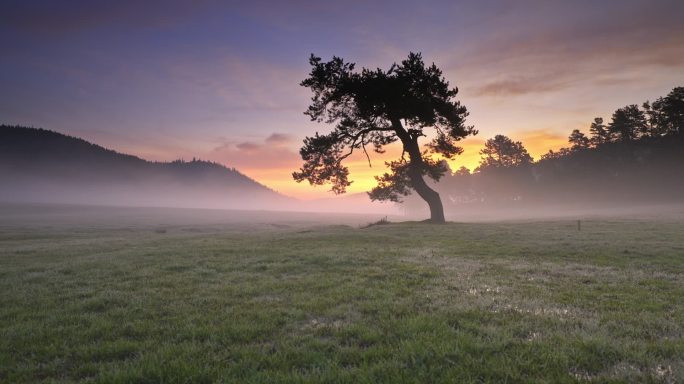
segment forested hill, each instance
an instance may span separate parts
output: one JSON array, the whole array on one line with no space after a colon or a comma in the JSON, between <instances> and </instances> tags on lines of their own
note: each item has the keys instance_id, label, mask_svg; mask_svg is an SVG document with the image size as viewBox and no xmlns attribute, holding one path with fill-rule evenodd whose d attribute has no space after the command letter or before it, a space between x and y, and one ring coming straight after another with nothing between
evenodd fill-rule
<instances>
[{"instance_id":1,"label":"forested hill","mask_svg":"<svg viewBox=\"0 0 684 384\"><path fill-rule=\"evenodd\" d=\"M85 204L175 206L190 207L257 209L276 209L292 200L264 186L235 170L216 163L195 160L187 162L180 160L168 163L147 161L137 157L116 152L78 138L43 129L0 125L0 177L3 181L0 185L0 201L39 202Z\"/></svg>"}]
</instances>

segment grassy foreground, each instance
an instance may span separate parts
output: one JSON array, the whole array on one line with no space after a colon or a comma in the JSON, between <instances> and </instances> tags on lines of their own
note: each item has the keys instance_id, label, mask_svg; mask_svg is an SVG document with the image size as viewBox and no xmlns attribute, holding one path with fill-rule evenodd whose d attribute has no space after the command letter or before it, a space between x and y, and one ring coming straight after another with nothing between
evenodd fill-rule
<instances>
[{"instance_id":1,"label":"grassy foreground","mask_svg":"<svg viewBox=\"0 0 684 384\"><path fill-rule=\"evenodd\" d=\"M595 220L583 222L579 232L574 221L432 225L408 223L369 227L280 225L76 228L3 227L0 233L0 382L196 383L249 382L549 382L684 382L684 222Z\"/></svg>"}]
</instances>

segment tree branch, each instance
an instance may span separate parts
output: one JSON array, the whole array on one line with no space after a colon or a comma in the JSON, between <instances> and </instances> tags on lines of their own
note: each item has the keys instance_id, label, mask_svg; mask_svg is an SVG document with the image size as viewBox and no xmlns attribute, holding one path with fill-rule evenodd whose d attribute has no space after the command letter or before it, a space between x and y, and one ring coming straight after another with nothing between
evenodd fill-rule
<instances>
[{"instance_id":1,"label":"tree branch","mask_svg":"<svg viewBox=\"0 0 684 384\"><path fill-rule=\"evenodd\" d=\"M370 168L372 168L372 166L370 158L368 153L365 147L365 144L362 139L362 147L365 154L367 158L368 163Z\"/></svg>"}]
</instances>

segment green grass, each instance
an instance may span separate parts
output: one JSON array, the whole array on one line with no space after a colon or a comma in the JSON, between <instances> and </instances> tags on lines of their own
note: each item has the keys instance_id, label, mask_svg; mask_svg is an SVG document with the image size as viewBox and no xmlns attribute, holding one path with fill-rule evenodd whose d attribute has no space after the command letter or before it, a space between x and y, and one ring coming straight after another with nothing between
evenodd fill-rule
<instances>
[{"instance_id":1,"label":"green grass","mask_svg":"<svg viewBox=\"0 0 684 384\"><path fill-rule=\"evenodd\" d=\"M684 223L678 221L584 221L579 233L574 221L429 225L416 222L367 227L287 225L209 226L72 227L4 226L0 232L0 382L190 383L323 382L375 383L380 382L544 382L551 383L594 382L684 382Z\"/></svg>"}]
</instances>

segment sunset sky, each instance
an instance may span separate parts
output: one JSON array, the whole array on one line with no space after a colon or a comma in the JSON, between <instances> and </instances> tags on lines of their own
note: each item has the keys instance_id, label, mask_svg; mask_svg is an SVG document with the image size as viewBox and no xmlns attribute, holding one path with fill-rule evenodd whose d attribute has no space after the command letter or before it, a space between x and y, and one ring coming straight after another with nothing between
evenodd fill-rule
<instances>
[{"instance_id":1,"label":"sunset sky","mask_svg":"<svg viewBox=\"0 0 684 384\"><path fill-rule=\"evenodd\" d=\"M308 107L310 92L297 84L309 73L307 58L312 53L329 60L333 54L362 66L387 68L413 51L442 68L448 81L460 89L458 98L471 111L467 122L481 133L463 142L466 152L451 165L476 167L483 142L499 133L521 141L535 158L548 150L562 147L572 129L586 130L595 116L609 117L616 108L666 95L674 86L684 86L684 2L680 1L369 1L29 1L3 1L0 12L0 123L40 127L84 138L109 148L153 160L204 158L236 168L256 180L286 194L303 198L328 197L327 187L314 188L293 182L290 174L302 164L297 151L304 137L331 127L310 122L303 112ZM364 157L349 161L355 183L349 192L366 191L373 183L372 175L382 172L384 158L375 158L370 170ZM397 155L400 149L394 147L387 154Z\"/></svg>"}]
</instances>

